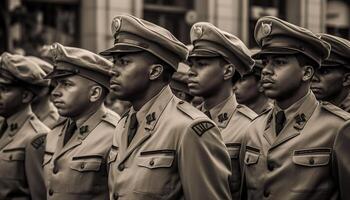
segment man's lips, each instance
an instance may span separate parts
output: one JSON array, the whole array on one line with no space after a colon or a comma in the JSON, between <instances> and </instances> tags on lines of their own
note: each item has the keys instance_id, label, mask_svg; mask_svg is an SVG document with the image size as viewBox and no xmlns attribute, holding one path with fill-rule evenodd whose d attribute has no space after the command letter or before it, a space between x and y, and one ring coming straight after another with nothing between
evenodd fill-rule
<instances>
[{"instance_id":1,"label":"man's lips","mask_svg":"<svg viewBox=\"0 0 350 200\"><path fill-rule=\"evenodd\" d=\"M65 105L66 104L62 101L53 101L53 104L57 107L61 107Z\"/></svg>"}]
</instances>

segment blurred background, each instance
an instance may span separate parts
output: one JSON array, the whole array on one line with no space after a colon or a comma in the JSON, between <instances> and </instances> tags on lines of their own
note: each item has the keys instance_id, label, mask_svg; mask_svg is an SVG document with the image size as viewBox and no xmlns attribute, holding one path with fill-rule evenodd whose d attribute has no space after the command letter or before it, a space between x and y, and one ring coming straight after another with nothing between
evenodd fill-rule
<instances>
[{"instance_id":1,"label":"blurred background","mask_svg":"<svg viewBox=\"0 0 350 200\"><path fill-rule=\"evenodd\" d=\"M42 45L57 42L67 45L85 48L97 53L113 45L113 39L110 32L110 23L116 14L128 13L155 23L167 28L179 39L187 45L189 41L189 31L192 24L199 21L208 21L222 29L232 33L240 38L251 48L256 46L253 36L254 25L259 17L267 15L277 16L292 23L305 27L315 32L325 32L350 39L350 0L344 0L0 0L0 53L7 51L30 55L38 56L38 52Z\"/></svg>"}]
</instances>

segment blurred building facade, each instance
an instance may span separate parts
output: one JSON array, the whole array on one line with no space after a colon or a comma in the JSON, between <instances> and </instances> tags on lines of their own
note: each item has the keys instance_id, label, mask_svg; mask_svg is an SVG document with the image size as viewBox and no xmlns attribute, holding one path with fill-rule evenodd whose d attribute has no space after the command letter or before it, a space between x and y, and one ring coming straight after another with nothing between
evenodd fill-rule
<instances>
[{"instance_id":1,"label":"blurred building facade","mask_svg":"<svg viewBox=\"0 0 350 200\"><path fill-rule=\"evenodd\" d=\"M250 47L256 46L253 36L255 23L260 16L273 15L316 32L326 32L350 39L350 4L348 0L2 0L0 4L1 13L0 18L1 31L0 36L0 51L8 50L12 51L17 48L23 48L29 54L35 54L37 47L43 44L49 44L56 41L66 45L77 46L98 52L113 45L113 39L110 32L110 25L113 18L116 14L128 13L148 20L167 28L178 38L186 44L190 43L189 38L189 31L192 24L199 21L208 21L222 29L232 33L239 37Z\"/></svg>"}]
</instances>

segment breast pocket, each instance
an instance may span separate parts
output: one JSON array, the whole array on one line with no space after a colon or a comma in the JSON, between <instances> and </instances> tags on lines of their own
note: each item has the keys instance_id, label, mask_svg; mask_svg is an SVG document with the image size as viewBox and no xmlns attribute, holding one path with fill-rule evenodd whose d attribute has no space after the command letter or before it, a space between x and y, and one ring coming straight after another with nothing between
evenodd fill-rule
<instances>
[{"instance_id":1,"label":"breast pocket","mask_svg":"<svg viewBox=\"0 0 350 200\"><path fill-rule=\"evenodd\" d=\"M178 176L174 169L175 161L175 150L157 150L153 151L145 151L141 152L139 157L135 160L138 167L134 172L138 177L142 177L135 186L135 193L140 193L159 196L165 195L174 189L174 181Z\"/></svg>"},{"instance_id":2,"label":"breast pocket","mask_svg":"<svg viewBox=\"0 0 350 200\"><path fill-rule=\"evenodd\" d=\"M260 167L259 162L260 156L261 158L260 151L260 150L255 148L249 147L247 145L244 159L244 165L245 163L244 171L246 179L247 188L250 190L251 189L255 189L259 187L259 185L260 179L264 169Z\"/></svg>"},{"instance_id":3,"label":"breast pocket","mask_svg":"<svg viewBox=\"0 0 350 200\"><path fill-rule=\"evenodd\" d=\"M3 178L20 179L24 179L25 177L24 163L25 155L25 149L23 148L16 148L12 149L5 149L2 154L1 159L2 160L0 170L1 168L1 173Z\"/></svg>"},{"instance_id":4,"label":"breast pocket","mask_svg":"<svg viewBox=\"0 0 350 200\"><path fill-rule=\"evenodd\" d=\"M102 156L83 156L81 157L73 157L73 158L70 164L70 168L76 171L81 172L95 172L100 170L101 169L102 159L103 159Z\"/></svg>"},{"instance_id":5,"label":"breast pocket","mask_svg":"<svg viewBox=\"0 0 350 200\"><path fill-rule=\"evenodd\" d=\"M331 170L330 167L331 153L331 149L327 148L311 148L313 149L308 149L294 150L292 157L292 161L294 164L294 169L293 174L297 174L294 176L294 180L304 184L298 184L293 187L291 191L304 192L310 192L314 191L315 192L320 190L325 191L329 190L332 187L330 183L324 180L329 180ZM310 177L306 179L305 177Z\"/></svg>"}]
</instances>

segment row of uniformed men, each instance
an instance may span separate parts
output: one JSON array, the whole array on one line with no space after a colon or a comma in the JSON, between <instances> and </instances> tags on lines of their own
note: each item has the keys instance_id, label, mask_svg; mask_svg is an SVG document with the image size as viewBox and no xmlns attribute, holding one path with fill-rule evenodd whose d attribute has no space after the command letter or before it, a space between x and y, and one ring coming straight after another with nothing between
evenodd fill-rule
<instances>
[{"instance_id":1,"label":"row of uniformed men","mask_svg":"<svg viewBox=\"0 0 350 200\"><path fill-rule=\"evenodd\" d=\"M323 34L319 36L309 31L274 17L263 17L257 23L254 36L261 49L255 56L263 61L261 84L267 97L275 100L273 105L258 116L250 109L237 103L232 91L232 85L249 72L254 64L250 51L238 38L206 22L196 23L191 30L191 40L194 47L189 54L187 48L168 31L161 27L130 15L121 15L114 18L112 25L112 33L115 40L114 46L100 54L113 57L113 64L100 56L86 50L54 44L50 49L55 68L48 75L30 58L6 53L2 54L0 77L0 113L2 117L0 133L0 199L126 199L130 200L185 199L350 199L350 194L347 188L350 178L350 157L346 155L350 149L349 114L339 108L328 103L319 103L310 89L311 80L323 62L329 67L345 69L350 64L348 56L350 48L349 41ZM174 96L168 85L172 75L180 62L187 59L190 64L188 87L191 95L204 97L204 102L197 109ZM52 100L60 115L66 118L48 128L33 114L30 104L42 95L49 84L49 78L57 84L52 92ZM130 101L133 107L121 117L102 106L109 89L113 90L119 99Z\"/></svg>"}]
</instances>

